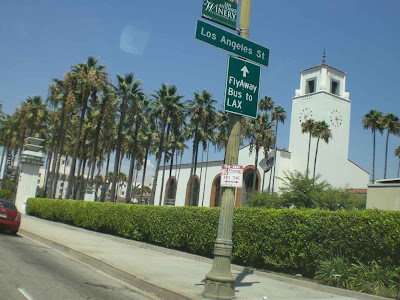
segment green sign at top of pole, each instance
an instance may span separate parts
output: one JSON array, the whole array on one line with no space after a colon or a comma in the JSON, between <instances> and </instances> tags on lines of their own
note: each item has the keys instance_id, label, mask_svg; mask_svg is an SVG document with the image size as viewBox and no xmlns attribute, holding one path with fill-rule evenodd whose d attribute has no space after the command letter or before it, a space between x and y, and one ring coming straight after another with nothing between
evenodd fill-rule
<instances>
[{"instance_id":1,"label":"green sign at top of pole","mask_svg":"<svg viewBox=\"0 0 400 300\"><path fill-rule=\"evenodd\" d=\"M215 22L225 26L232 29L236 29L237 17L237 4L238 0L203 0L202 16Z\"/></svg>"},{"instance_id":2,"label":"green sign at top of pole","mask_svg":"<svg viewBox=\"0 0 400 300\"><path fill-rule=\"evenodd\" d=\"M201 20L197 20L197 24L196 29L195 38L199 40L212 45L216 47L235 54L239 56L247 59L264 66L268 67L269 59L269 49L248 40L236 35L221 29Z\"/></svg>"}]
</instances>

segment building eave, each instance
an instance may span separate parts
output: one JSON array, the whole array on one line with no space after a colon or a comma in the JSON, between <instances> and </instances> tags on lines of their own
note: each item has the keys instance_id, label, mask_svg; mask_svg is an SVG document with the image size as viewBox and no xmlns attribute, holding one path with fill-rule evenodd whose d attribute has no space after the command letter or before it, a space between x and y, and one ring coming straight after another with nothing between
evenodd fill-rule
<instances>
[{"instance_id":1,"label":"building eave","mask_svg":"<svg viewBox=\"0 0 400 300\"><path fill-rule=\"evenodd\" d=\"M345 75L346 77L347 73L340 70L329 65L325 64L319 64L319 65L306 69L300 71L300 73L301 73L314 69L321 67L326 67L332 69Z\"/></svg>"},{"instance_id":2,"label":"building eave","mask_svg":"<svg viewBox=\"0 0 400 300\"><path fill-rule=\"evenodd\" d=\"M339 96L335 94L330 93L326 91L317 91L317 92L305 94L305 95L298 96L294 96L293 99L294 100L305 97L307 97L321 93L324 93L330 95L343 101L345 101L351 103L351 101L350 100Z\"/></svg>"}]
</instances>

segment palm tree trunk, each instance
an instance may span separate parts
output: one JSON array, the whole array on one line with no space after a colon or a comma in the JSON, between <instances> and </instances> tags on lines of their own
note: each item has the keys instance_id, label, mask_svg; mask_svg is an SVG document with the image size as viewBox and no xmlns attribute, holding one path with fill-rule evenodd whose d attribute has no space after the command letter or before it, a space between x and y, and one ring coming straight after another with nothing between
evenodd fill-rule
<instances>
[{"instance_id":1,"label":"palm tree trunk","mask_svg":"<svg viewBox=\"0 0 400 300\"><path fill-rule=\"evenodd\" d=\"M388 146L389 134L389 130L387 130L386 140L385 151L385 157L384 172L384 179L386 179L387 169L387 160Z\"/></svg>"},{"instance_id":2,"label":"palm tree trunk","mask_svg":"<svg viewBox=\"0 0 400 300\"><path fill-rule=\"evenodd\" d=\"M194 180L197 170L198 153L199 141L196 144L195 160L194 165L193 176L191 182L191 200L192 205L194 205L193 201L192 201L194 189ZM198 202L197 204L194 206L198 206Z\"/></svg>"},{"instance_id":3,"label":"palm tree trunk","mask_svg":"<svg viewBox=\"0 0 400 300\"><path fill-rule=\"evenodd\" d=\"M162 204L163 191L164 185L165 173L167 158L169 143L170 125L170 123L168 123L166 136L166 140L164 154L164 164L163 168L161 184L159 202L159 206L163 205Z\"/></svg>"},{"instance_id":4,"label":"palm tree trunk","mask_svg":"<svg viewBox=\"0 0 400 300\"><path fill-rule=\"evenodd\" d=\"M201 206L203 207L204 205L204 199L205 193L206 181L208 168L209 156L209 143L207 146L207 157L206 166L204 182L203 187L202 204Z\"/></svg>"},{"instance_id":5,"label":"palm tree trunk","mask_svg":"<svg viewBox=\"0 0 400 300\"><path fill-rule=\"evenodd\" d=\"M310 155L311 139L311 132L309 135L309 143L308 150L307 163L306 174L306 178L308 178L309 172L309 159Z\"/></svg>"},{"instance_id":6,"label":"palm tree trunk","mask_svg":"<svg viewBox=\"0 0 400 300\"><path fill-rule=\"evenodd\" d=\"M254 192L256 189L257 170L258 160L258 155L259 149L256 145L255 161L255 166L253 178L252 188L252 192Z\"/></svg>"},{"instance_id":7,"label":"palm tree trunk","mask_svg":"<svg viewBox=\"0 0 400 300\"><path fill-rule=\"evenodd\" d=\"M144 183L145 179L147 165L147 161L149 152L149 148L147 148L146 151L144 161L143 172L141 186L140 199L139 204L142 204L143 202Z\"/></svg>"},{"instance_id":8,"label":"palm tree trunk","mask_svg":"<svg viewBox=\"0 0 400 300\"><path fill-rule=\"evenodd\" d=\"M82 173L80 177L81 178L80 182L78 186L78 190L77 194L78 200L84 200L84 197L82 197L82 191L84 194L85 188L85 177L84 179L85 171L85 167L87 162L87 158L84 158L82 169Z\"/></svg>"},{"instance_id":9,"label":"palm tree trunk","mask_svg":"<svg viewBox=\"0 0 400 300\"><path fill-rule=\"evenodd\" d=\"M273 169L272 186L272 194L274 191L275 175L276 167L276 163L277 147L277 139L278 125L279 123L277 118L276 122L275 135L275 147L274 160ZM271 172L272 174L272 170L271 168Z\"/></svg>"},{"instance_id":10,"label":"palm tree trunk","mask_svg":"<svg viewBox=\"0 0 400 300\"><path fill-rule=\"evenodd\" d=\"M372 169L372 184L376 183L375 182L375 131L373 131L373 152Z\"/></svg>"},{"instance_id":11,"label":"palm tree trunk","mask_svg":"<svg viewBox=\"0 0 400 300\"><path fill-rule=\"evenodd\" d=\"M16 157L17 153L17 149L14 149L12 154L11 169L13 169L14 164ZM20 156L22 153L22 151L20 155L19 153L19 158Z\"/></svg>"},{"instance_id":12,"label":"palm tree trunk","mask_svg":"<svg viewBox=\"0 0 400 300\"><path fill-rule=\"evenodd\" d=\"M262 182L261 191L264 191L265 177L266 172L264 170L263 172L263 177Z\"/></svg>"},{"instance_id":13,"label":"palm tree trunk","mask_svg":"<svg viewBox=\"0 0 400 300\"><path fill-rule=\"evenodd\" d=\"M269 193L273 192L271 190L272 177L273 173L273 168L275 168L275 166L273 165L270 170L270 175L268 187L268 193Z\"/></svg>"},{"instance_id":14,"label":"palm tree trunk","mask_svg":"<svg viewBox=\"0 0 400 300\"><path fill-rule=\"evenodd\" d=\"M3 174L2 178L1 189L4 190L7 176L7 162L4 167ZM6 146L6 153L5 155L7 160L9 150L9 146Z\"/></svg>"},{"instance_id":15,"label":"palm tree trunk","mask_svg":"<svg viewBox=\"0 0 400 300\"><path fill-rule=\"evenodd\" d=\"M111 151L109 151L107 157L106 169L105 172L104 181L101 192L100 198L100 202L104 202L105 198L107 182L107 177L109 168L109 164L111 153Z\"/></svg>"},{"instance_id":16,"label":"palm tree trunk","mask_svg":"<svg viewBox=\"0 0 400 300\"><path fill-rule=\"evenodd\" d=\"M131 196L132 185L133 175L133 168L135 160L137 148L137 138L139 130L139 117L140 119L139 113L138 116L136 118L135 130L133 140L133 147L131 155L131 164L129 172L128 180L128 184L126 193L126 197L125 202L128 203L130 202ZM132 171L131 169L132 166Z\"/></svg>"},{"instance_id":17,"label":"palm tree trunk","mask_svg":"<svg viewBox=\"0 0 400 300\"><path fill-rule=\"evenodd\" d=\"M105 105L103 104L101 107L100 113L100 117L97 123L95 134L94 148L93 149L91 164L91 169L89 183L92 187L93 184L93 181L95 169L95 161L96 161L98 145L101 128L103 119L104 109Z\"/></svg>"},{"instance_id":18,"label":"palm tree trunk","mask_svg":"<svg viewBox=\"0 0 400 300\"><path fill-rule=\"evenodd\" d=\"M63 196L64 187L65 183L66 172L66 168L69 158L70 157L66 156L64 166L63 174L62 179L63 177L62 183L63 183L61 187L60 194L61 196L58 198L62 198Z\"/></svg>"},{"instance_id":19,"label":"palm tree trunk","mask_svg":"<svg viewBox=\"0 0 400 300\"><path fill-rule=\"evenodd\" d=\"M79 160L78 171L77 169L76 183L73 189L73 199L77 200L77 195L78 187L80 183L80 176L81 170L83 163L83 161L82 154Z\"/></svg>"},{"instance_id":20,"label":"palm tree trunk","mask_svg":"<svg viewBox=\"0 0 400 300\"><path fill-rule=\"evenodd\" d=\"M134 185L134 189L137 188L136 187L138 176L140 170L138 169L140 168L136 168L135 181L133 187ZM139 166L139 162L137 162L137 166ZM133 193L134 191L133 189Z\"/></svg>"},{"instance_id":21,"label":"palm tree trunk","mask_svg":"<svg viewBox=\"0 0 400 300\"><path fill-rule=\"evenodd\" d=\"M315 183L316 167L317 159L319 144L320 138L317 139L316 149L314 162L313 175L313 184Z\"/></svg>"},{"instance_id":22,"label":"palm tree trunk","mask_svg":"<svg viewBox=\"0 0 400 300\"><path fill-rule=\"evenodd\" d=\"M75 167L79 149L82 130L84 122L84 118L86 113L87 105L87 99L85 99L81 111L80 121L79 124L78 133L74 149L71 166L68 181L68 185L66 194L66 198L69 199L72 192L73 181L75 174Z\"/></svg>"},{"instance_id":23,"label":"palm tree trunk","mask_svg":"<svg viewBox=\"0 0 400 300\"><path fill-rule=\"evenodd\" d=\"M203 160L204 156L204 150L202 146L201 164L201 169L200 174L199 178L200 176L199 183L199 191L200 189L202 180L203 164L204 158Z\"/></svg>"},{"instance_id":24,"label":"palm tree trunk","mask_svg":"<svg viewBox=\"0 0 400 300\"><path fill-rule=\"evenodd\" d=\"M182 162L184 152L182 150L180 156L179 171L177 177L177 181L179 182L180 175Z\"/></svg>"},{"instance_id":25,"label":"palm tree trunk","mask_svg":"<svg viewBox=\"0 0 400 300\"><path fill-rule=\"evenodd\" d=\"M52 158L53 152L51 148L50 151L47 152L46 159L45 169L44 182L44 196L47 197L47 186L49 173L50 165ZM0 169L1 171L1 166Z\"/></svg>"},{"instance_id":26,"label":"palm tree trunk","mask_svg":"<svg viewBox=\"0 0 400 300\"><path fill-rule=\"evenodd\" d=\"M397 174L397 178L399 178L400 170L400 159L399 157L399 162Z\"/></svg>"},{"instance_id":27,"label":"palm tree trunk","mask_svg":"<svg viewBox=\"0 0 400 300\"><path fill-rule=\"evenodd\" d=\"M192 183L193 185L192 177L195 173L194 172L194 167L196 152L196 145L197 135L195 134L193 142L192 159L190 174L189 181L189 190L188 201L188 205L191 206L192 204Z\"/></svg>"},{"instance_id":28,"label":"palm tree trunk","mask_svg":"<svg viewBox=\"0 0 400 300\"><path fill-rule=\"evenodd\" d=\"M179 149L177 149L175 153L176 157L175 162L176 160L176 165L178 163L179 151ZM177 178L178 170L177 166L175 169L175 178Z\"/></svg>"},{"instance_id":29,"label":"palm tree trunk","mask_svg":"<svg viewBox=\"0 0 400 300\"><path fill-rule=\"evenodd\" d=\"M164 135L166 124L166 120L164 123L163 121L162 127L159 144L159 146L157 154L157 159L155 173L153 185L151 194L151 198L150 202L154 205L155 195L158 178L158 175L161 162L162 151L164 143Z\"/></svg>"},{"instance_id":30,"label":"palm tree trunk","mask_svg":"<svg viewBox=\"0 0 400 300\"><path fill-rule=\"evenodd\" d=\"M125 203L129 203L131 196L131 188L133 179L133 175L135 163L135 159L132 157L130 159L130 164L128 176L128 182L126 194L125 201Z\"/></svg>"},{"instance_id":31,"label":"palm tree trunk","mask_svg":"<svg viewBox=\"0 0 400 300\"><path fill-rule=\"evenodd\" d=\"M169 179L171 178L172 174L173 165L175 152L176 152L176 147L173 147L171 155L170 169L169 172Z\"/></svg>"},{"instance_id":32,"label":"palm tree trunk","mask_svg":"<svg viewBox=\"0 0 400 300\"><path fill-rule=\"evenodd\" d=\"M114 203L114 199L115 195L118 176L119 175L118 171L119 167L121 150L122 136L123 124L125 119L126 107L126 101L128 100L123 98L120 107L120 121L118 127L118 132L116 148L114 167L114 169L111 188L109 201Z\"/></svg>"},{"instance_id":33,"label":"palm tree trunk","mask_svg":"<svg viewBox=\"0 0 400 300\"><path fill-rule=\"evenodd\" d=\"M5 151L6 145L5 147L6 142L5 141L3 148L1 160L0 165L0 172L2 170L5 153Z\"/></svg>"}]
</instances>

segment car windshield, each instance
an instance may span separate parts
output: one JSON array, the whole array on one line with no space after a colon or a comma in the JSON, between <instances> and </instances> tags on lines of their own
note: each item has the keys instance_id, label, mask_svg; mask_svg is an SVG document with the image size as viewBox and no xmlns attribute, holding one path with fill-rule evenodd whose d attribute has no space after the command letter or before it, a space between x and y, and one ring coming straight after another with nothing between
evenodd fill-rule
<instances>
[{"instance_id":1,"label":"car windshield","mask_svg":"<svg viewBox=\"0 0 400 300\"><path fill-rule=\"evenodd\" d=\"M6 201L4 201L0 200L0 206L4 206L2 207L13 210L16 210L15 205L13 203Z\"/></svg>"}]
</instances>

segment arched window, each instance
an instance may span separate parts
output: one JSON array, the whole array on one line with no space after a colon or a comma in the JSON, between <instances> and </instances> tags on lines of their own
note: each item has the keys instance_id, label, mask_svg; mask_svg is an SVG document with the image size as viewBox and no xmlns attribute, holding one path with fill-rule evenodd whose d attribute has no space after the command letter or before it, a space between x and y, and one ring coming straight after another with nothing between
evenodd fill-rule
<instances>
[{"instance_id":1,"label":"arched window","mask_svg":"<svg viewBox=\"0 0 400 300\"><path fill-rule=\"evenodd\" d=\"M194 175L190 178L192 179L188 181L186 195L186 202L185 200L186 205L193 206L198 206L200 189L200 185L199 178L197 175Z\"/></svg>"},{"instance_id":2,"label":"arched window","mask_svg":"<svg viewBox=\"0 0 400 300\"><path fill-rule=\"evenodd\" d=\"M215 176L215 177L212 184L211 196L210 203L210 207L217 207L221 205L222 194L221 181L221 175L219 174Z\"/></svg>"},{"instance_id":3,"label":"arched window","mask_svg":"<svg viewBox=\"0 0 400 300\"><path fill-rule=\"evenodd\" d=\"M254 167L246 170L245 171L243 175L243 184L241 190L242 194L241 192L240 206L244 206L245 202L252 192L259 190L260 177L257 170L257 172L255 172ZM253 190L253 179L256 175L256 179L255 190Z\"/></svg>"},{"instance_id":4,"label":"arched window","mask_svg":"<svg viewBox=\"0 0 400 300\"><path fill-rule=\"evenodd\" d=\"M165 205L174 206L175 206L175 202L177 186L177 182L175 178L172 175L172 177L168 179L165 189L165 199L164 201Z\"/></svg>"}]
</instances>

